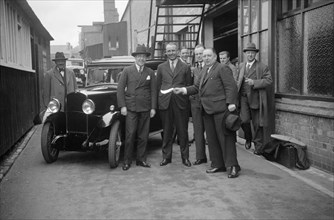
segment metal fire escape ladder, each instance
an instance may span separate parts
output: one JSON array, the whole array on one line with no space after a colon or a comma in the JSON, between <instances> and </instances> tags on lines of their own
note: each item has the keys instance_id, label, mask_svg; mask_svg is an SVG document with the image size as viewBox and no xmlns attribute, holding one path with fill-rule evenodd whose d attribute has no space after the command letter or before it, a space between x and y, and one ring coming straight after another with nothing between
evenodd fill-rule
<instances>
[{"instance_id":1,"label":"metal fire escape ladder","mask_svg":"<svg viewBox=\"0 0 334 220\"><path fill-rule=\"evenodd\" d=\"M166 43L173 42L177 44L179 48L185 47L189 49L192 53L196 45L198 44L200 31L203 19L203 16L205 8L205 4L198 4L176 5L160 5L155 6L157 7L155 31L152 44L152 58L159 59L164 58L165 54L165 49Z\"/></svg>"}]
</instances>

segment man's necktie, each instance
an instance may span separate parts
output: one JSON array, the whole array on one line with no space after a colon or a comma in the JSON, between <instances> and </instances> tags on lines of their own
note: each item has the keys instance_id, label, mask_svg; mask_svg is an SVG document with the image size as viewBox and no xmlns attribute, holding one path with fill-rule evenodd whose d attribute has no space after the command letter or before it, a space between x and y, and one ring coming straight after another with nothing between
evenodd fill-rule
<instances>
[{"instance_id":1,"label":"man's necktie","mask_svg":"<svg viewBox=\"0 0 334 220\"><path fill-rule=\"evenodd\" d=\"M198 69L201 70L202 70L202 62L198 62Z\"/></svg>"},{"instance_id":2,"label":"man's necktie","mask_svg":"<svg viewBox=\"0 0 334 220\"><path fill-rule=\"evenodd\" d=\"M209 72L211 68L212 67L208 68L206 72L202 73L203 75L200 81L200 88L201 88L208 75Z\"/></svg>"},{"instance_id":3,"label":"man's necktie","mask_svg":"<svg viewBox=\"0 0 334 220\"><path fill-rule=\"evenodd\" d=\"M62 77L64 77L64 69L58 69L60 74L61 74Z\"/></svg>"},{"instance_id":4,"label":"man's necktie","mask_svg":"<svg viewBox=\"0 0 334 220\"><path fill-rule=\"evenodd\" d=\"M142 65L139 69L139 74L141 74L143 70L143 66Z\"/></svg>"},{"instance_id":5,"label":"man's necktie","mask_svg":"<svg viewBox=\"0 0 334 220\"><path fill-rule=\"evenodd\" d=\"M171 69L174 74L174 61L171 61Z\"/></svg>"},{"instance_id":6,"label":"man's necktie","mask_svg":"<svg viewBox=\"0 0 334 220\"><path fill-rule=\"evenodd\" d=\"M246 67L246 73L248 73L250 69L250 64L247 64Z\"/></svg>"},{"instance_id":7,"label":"man's necktie","mask_svg":"<svg viewBox=\"0 0 334 220\"><path fill-rule=\"evenodd\" d=\"M210 66L205 73L204 75L204 79L205 81L211 68Z\"/></svg>"}]
</instances>

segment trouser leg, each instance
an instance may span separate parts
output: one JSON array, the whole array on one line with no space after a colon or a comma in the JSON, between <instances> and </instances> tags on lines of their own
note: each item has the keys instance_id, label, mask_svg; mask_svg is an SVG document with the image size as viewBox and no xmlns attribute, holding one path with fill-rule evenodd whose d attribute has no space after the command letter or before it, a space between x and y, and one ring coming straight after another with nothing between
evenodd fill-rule
<instances>
[{"instance_id":1,"label":"trouser leg","mask_svg":"<svg viewBox=\"0 0 334 220\"><path fill-rule=\"evenodd\" d=\"M150 113L149 111L147 112L142 112L138 113L138 117L137 136L138 137L137 144L137 161L146 161L147 142L148 140L149 133L150 117Z\"/></svg>"},{"instance_id":2,"label":"trouser leg","mask_svg":"<svg viewBox=\"0 0 334 220\"><path fill-rule=\"evenodd\" d=\"M196 154L196 158L197 160L202 159L207 159L206 155L204 131L204 123L203 118L201 112L201 108L196 105L192 105L191 107L193 123L194 134L195 140Z\"/></svg>"},{"instance_id":3,"label":"trouser leg","mask_svg":"<svg viewBox=\"0 0 334 220\"><path fill-rule=\"evenodd\" d=\"M168 109L164 110L160 110L160 114L162 122L163 130L162 150L162 154L164 159L172 159L172 148L174 124L173 121L173 116L171 108L169 107Z\"/></svg>"},{"instance_id":4,"label":"trouser leg","mask_svg":"<svg viewBox=\"0 0 334 220\"><path fill-rule=\"evenodd\" d=\"M206 113L204 113L204 122L207 138L209 151L211 162L212 160L212 167L219 168L225 167L225 162L224 162L222 150L220 146L220 141L217 132L216 127L215 119L213 115L210 115ZM222 128L221 124L220 125Z\"/></svg>"},{"instance_id":5,"label":"trouser leg","mask_svg":"<svg viewBox=\"0 0 334 220\"><path fill-rule=\"evenodd\" d=\"M176 128L177 134L178 139L179 139L181 155L182 159L189 159L189 151L188 140L189 142L188 135L188 125L189 117L188 110L180 109L175 102L172 108L173 108L173 113L174 123Z\"/></svg>"},{"instance_id":6,"label":"trouser leg","mask_svg":"<svg viewBox=\"0 0 334 220\"><path fill-rule=\"evenodd\" d=\"M243 129L246 141L252 141L252 133L250 121L251 119L251 109L250 109L247 97L243 96L242 96L240 100L240 117L242 121L241 128Z\"/></svg>"},{"instance_id":7,"label":"trouser leg","mask_svg":"<svg viewBox=\"0 0 334 220\"><path fill-rule=\"evenodd\" d=\"M225 133L221 125L225 123L224 119L223 121L224 113L219 113L221 114L217 114L214 116L214 120L217 132L218 136L223 158L223 160L225 163L225 167L238 166L237 155L235 140L236 136L235 132L231 133Z\"/></svg>"},{"instance_id":8,"label":"trouser leg","mask_svg":"<svg viewBox=\"0 0 334 220\"><path fill-rule=\"evenodd\" d=\"M132 156L134 145L135 138L137 125L137 116L136 112L134 112L128 111L126 117L125 116L126 124L126 136L125 140L124 159L124 163L129 164L133 163L132 162Z\"/></svg>"},{"instance_id":9,"label":"trouser leg","mask_svg":"<svg viewBox=\"0 0 334 220\"><path fill-rule=\"evenodd\" d=\"M264 138L263 135L263 128L259 123L259 110L257 109L255 110L251 110L252 114L252 120L254 131L254 138L255 150L261 152L263 145Z\"/></svg>"}]
</instances>

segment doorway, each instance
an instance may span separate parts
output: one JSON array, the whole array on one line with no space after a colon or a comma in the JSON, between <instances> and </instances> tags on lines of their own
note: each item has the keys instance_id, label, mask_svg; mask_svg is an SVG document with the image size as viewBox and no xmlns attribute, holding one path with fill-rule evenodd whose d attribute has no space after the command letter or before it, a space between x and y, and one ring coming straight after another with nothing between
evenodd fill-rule
<instances>
[{"instance_id":1,"label":"doorway","mask_svg":"<svg viewBox=\"0 0 334 220\"><path fill-rule=\"evenodd\" d=\"M219 52L224 51L228 51L230 54L230 61L238 57L238 17L237 4L235 4L226 6L222 9L220 14L214 17L213 21L214 37L213 35L214 43L214 47L218 55Z\"/></svg>"}]
</instances>

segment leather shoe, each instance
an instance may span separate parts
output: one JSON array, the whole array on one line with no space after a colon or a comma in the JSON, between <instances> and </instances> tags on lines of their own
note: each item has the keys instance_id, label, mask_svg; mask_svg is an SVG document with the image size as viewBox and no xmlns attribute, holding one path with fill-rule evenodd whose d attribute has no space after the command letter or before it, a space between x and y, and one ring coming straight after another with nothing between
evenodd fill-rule
<instances>
[{"instance_id":1,"label":"leather shoe","mask_svg":"<svg viewBox=\"0 0 334 220\"><path fill-rule=\"evenodd\" d=\"M239 174L238 174L240 170L240 168L236 166L232 166L228 175L228 178L234 178L238 177Z\"/></svg>"},{"instance_id":2,"label":"leather shoe","mask_svg":"<svg viewBox=\"0 0 334 220\"><path fill-rule=\"evenodd\" d=\"M207 159L200 159L196 160L193 164L194 165L199 165L203 163L207 163Z\"/></svg>"},{"instance_id":3,"label":"leather shoe","mask_svg":"<svg viewBox=\"0 0 334 220\"><path fill-rule=\"evenodd\" d=\"M164 166L168 164L169 163L171 163L171 160L169 159L163 159L160 164L160 166Z\"/></svg>"},{"instance_id":4,"label":"leather shoe","mask_svg":"<svg viewBox=\"0 0 334 220\"><path fill-rule=\"evenodd\" d=\"M206 173L211 173L222 172L226 172L226 168L224 167L220 168L213 168L206 170Z\"/></svg>"},{"instance_id":5,"label":"leather shoe","mask_svg":"<svg viewBox=\"0 0 334 220\"><path fill-rule=\"evenodd\" d=\"M245 147L247 150L251 148L251 141L246 141L245 143Z\"/></svg>"},{"instance_id":6,"label":"leather shoe","mask_svg":"<svg viewBox=\"0 0 334 220\"><path fill-rule=\"evenodd\" d=\"M190 163L189 159L183 159L182 162L185 166L190 167L191 165L191 161Z\"/></svg>"},{"instance_id":7,"label":"leather shoe","mask_svg":"<svg viewBox=\"0 0 334 220\"><path fill-rule=\"evenodd\" d=\"M122 168L124 171L128 170L129 169L131 165L129 164L124 164Z\"/></svg>"},{"instance_id":8,"label":"leather shoe","mask_svg":"<svg viewBox=\"0 0 334 220\"><path fill-rule=\"evenodd\" d=\"M152 166L150 164L144 161L136 161L136 165L138 166L147 167L145 168L149 168Z\"/></svg>"},{"instance_id":9,"label":"leather shoe","mask_svg":"<svg viewBox=\"0 0 334 220\"><path fill-rule=\"evenodd\" d=\"M259 150L254 150L253 154L254 153L256 155L261 155L261 152L257 151Z\"/></svg>"}]
</instances>

